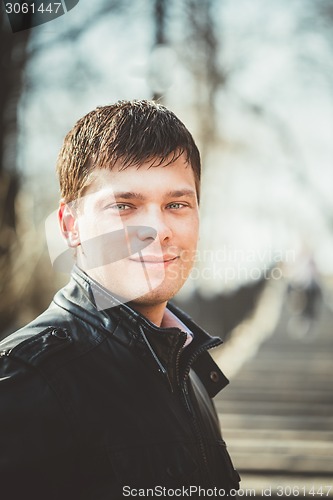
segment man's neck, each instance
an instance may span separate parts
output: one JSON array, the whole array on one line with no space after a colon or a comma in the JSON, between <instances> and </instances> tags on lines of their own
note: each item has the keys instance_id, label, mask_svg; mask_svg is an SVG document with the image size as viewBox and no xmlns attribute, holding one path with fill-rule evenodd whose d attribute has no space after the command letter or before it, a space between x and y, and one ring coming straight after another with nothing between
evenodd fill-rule
<instances>
[{"instance_id":1,"label":"man's neck","mask_svg":"<svg viewBox=\"0 0 333 500\"><path fill-rule=\"evenodd\" d=\"M151 322L160 328L162 322L167 302L164 302L160 304L154 305L149 305L134 303L130 302L129 305L135 310L141 314L145 317Z\"/></svg>"}]
</instances>

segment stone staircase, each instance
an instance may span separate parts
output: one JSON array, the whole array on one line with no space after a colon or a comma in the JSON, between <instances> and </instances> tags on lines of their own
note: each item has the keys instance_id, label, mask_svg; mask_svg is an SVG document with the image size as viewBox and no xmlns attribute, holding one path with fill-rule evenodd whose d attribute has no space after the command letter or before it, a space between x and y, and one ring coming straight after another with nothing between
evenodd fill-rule
<instances>
[{"instance_id":1,"label":"stone staircase","mask_svg":"<svg viewBox=\"0 0 333 500\"><path fill-rule=\"evenodd\" d=\"M306 335L295 334L291 328L292 322L286 299L282 307L281 315L272 335L263 340L254 356L243 363L239 370L233 375L230 385L214 399L220 419L224 436L234 463L242 477L242 496L253 496L253 490L258 497L270 496L275 498L297 496L302 498L333 497L333 311L323 303L318 320Z\"/></svg>"}]
</instances>

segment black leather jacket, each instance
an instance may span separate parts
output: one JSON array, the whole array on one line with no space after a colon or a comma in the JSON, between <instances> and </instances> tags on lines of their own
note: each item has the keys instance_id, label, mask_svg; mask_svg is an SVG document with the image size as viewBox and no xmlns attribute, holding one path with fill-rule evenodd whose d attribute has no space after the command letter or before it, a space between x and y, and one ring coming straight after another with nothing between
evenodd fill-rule
<instances>
[{"instance_id":1,"label":"black leather jacket","mask_svg":"<svg viewBox=\"0 0 333 500\"><path fill-rule=\"evenodd\" d=\"M220 339L211 337L174 306L168 306L194 334L192 342L183 350L186 334L177 328L158 328L125 304L100 311L96 308L89 278L76 268L69 284L57 293L49 309L27 326L2 341L0 345L0 490L3 499L109 500L122 498L145 488L155 488L156 497L169 488L178 489L175 495L197 497L195 488L238 489L239 477L233 467L220 433L219 423L211 398L228 383L206 350L221 343Z\"/></svg>"}]
</instances>

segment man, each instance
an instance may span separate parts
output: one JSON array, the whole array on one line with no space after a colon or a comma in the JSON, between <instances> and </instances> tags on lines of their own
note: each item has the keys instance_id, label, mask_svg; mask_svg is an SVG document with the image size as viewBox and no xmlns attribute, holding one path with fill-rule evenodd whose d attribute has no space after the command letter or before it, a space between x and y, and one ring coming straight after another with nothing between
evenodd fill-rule
<instances>
[{"instance_id":1,"label":"man","mask_svg":"<svg viewBox=\"0 0 333 500\"><path fill-rule=\"evenodd\" d=\"M60 229L67 243L74 253L75 263L69 284L57 293L49 309L27 326L5 339L0 345L0 395L1 405L0 438L0 473L3 498L66 499L110 500L131 496L199 496L200 488L213 490L216 497L239 487L239 477L233 467L220 433L219 423L211 398L226 385L227 381L206 351L221 343L220 339L210 337L186 315L168 302L184 284L191 271L198 237L198 212L200 173L200 156L191 134L177 117L163 106L149 101L122 101L113 105L98 108L82 118L66 136L57 165L62 197L59 210Z\"/></svg>"}]
</instances>

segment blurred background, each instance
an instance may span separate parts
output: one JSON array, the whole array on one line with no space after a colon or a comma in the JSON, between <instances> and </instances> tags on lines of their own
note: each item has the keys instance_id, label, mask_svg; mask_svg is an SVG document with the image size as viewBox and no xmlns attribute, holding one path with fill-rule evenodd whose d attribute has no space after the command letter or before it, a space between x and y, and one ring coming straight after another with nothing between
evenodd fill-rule
<instances>
[{"instance_id":1,"label":"blurred background","mask_svg":"<svg viewBox=\"0 0 333 500\"><path fill-rule=\"evenodd\" d=\"M81 0L76 7L59 18L33 29L13 33L1 4L0 183L0 332L1 338L32 319L48 305L54 293L69 277L53 272L47 250L44 226L46 217L57 208L59 192L54 167L63 138L78 118L93 108L122 99L155 98L174 111L190 129L201 150L203 165L201 216L201 235L195 269L176 301L211 333L225 339L225 344L213 354L232 383L217 399L217 408L232 457L243 478L242 488L283 488L283 496L305 496L325 494L333 472L333 396L332 392L333 248L333 4L331 0L94 0Z\"/></svg>"}]
</instances>

